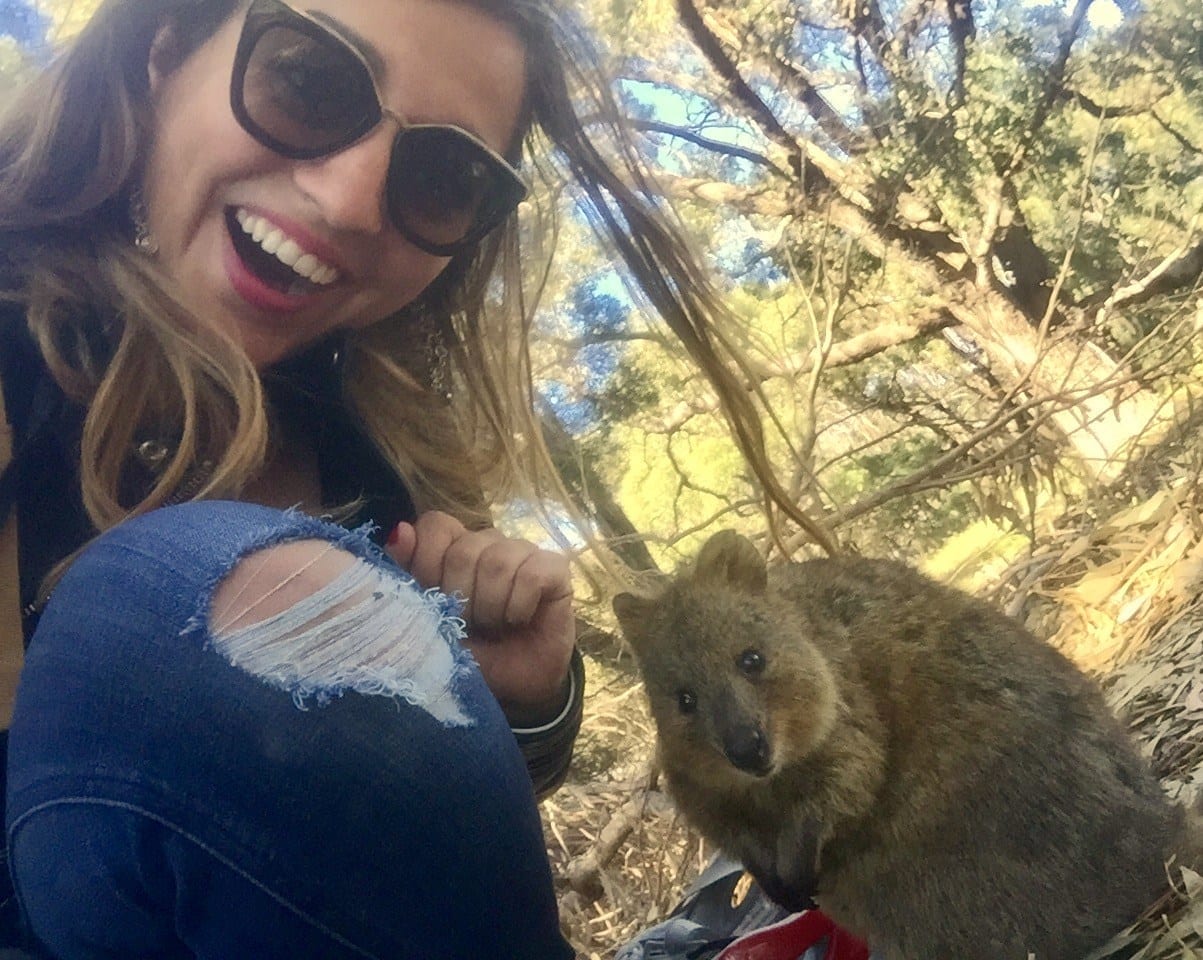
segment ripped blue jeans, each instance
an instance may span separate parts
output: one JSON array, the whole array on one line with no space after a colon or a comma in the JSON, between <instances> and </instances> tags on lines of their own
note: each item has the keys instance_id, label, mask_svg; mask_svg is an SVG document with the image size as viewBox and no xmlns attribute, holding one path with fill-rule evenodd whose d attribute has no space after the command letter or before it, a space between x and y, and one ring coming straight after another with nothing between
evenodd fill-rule
<instances>
[{"instance_id":1,"label":"ripped blue jeans","mask_svg":"<svg viewBox=\"0 0 1203 960\"><path fill-rule=\"evenodd\" d=\"M38 949L60 960L103 958L375 958L563 960L573 953L561 936L537 810L522 758L501 712L456 638L460 625L446 597L423 593L364 536L294 513L237 503L207 502L165 508L111 530L86 550L57 587L28 652L10 736L6 819L10 867L24 923Z\"/></svg>"}]
</instances>

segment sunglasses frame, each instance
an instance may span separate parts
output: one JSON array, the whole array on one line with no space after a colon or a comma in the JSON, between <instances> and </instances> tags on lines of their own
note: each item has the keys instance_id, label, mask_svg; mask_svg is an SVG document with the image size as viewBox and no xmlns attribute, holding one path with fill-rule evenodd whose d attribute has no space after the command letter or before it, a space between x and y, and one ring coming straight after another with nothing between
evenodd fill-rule
<instances>
[{"instance_id":1,"label":"sunglasses frame","mask_svg":"<svg viewBox=\"0 0 1203 960\"><path fill-rule=\"evenodd\" d=\"M234 57L230 88L230 105L235 118L247 133L264 146L283 157L295 160L312 160L333 155L359 141L388 117L397 124L398 131L392 142L388 179L385 187L386 197L391 195L390 187L394 174L394 160L405 136L412 132L427 130L445 131L468 141L488 158L499 175L494 179L501 197L492 203L485 202L475 224L461 239L448 243L433 242L419 235L394 212L391 197L388 203L390 219L400 233L416 247L437 256L453 256L469 249L504 222L528 194L528 187L509 161L471 132L453 124L409 124L403 116L385 107L376 77L364 55L334 29L279 0L252 0L247 11ZM359 63L370 82L374 95L371 110L331 143L320 148L300 148L279 140L253 118L246 106L245 87L247 69L258 43L270 29L280 24L320 42L336 44Z\"/></svg>"}]
</instances>

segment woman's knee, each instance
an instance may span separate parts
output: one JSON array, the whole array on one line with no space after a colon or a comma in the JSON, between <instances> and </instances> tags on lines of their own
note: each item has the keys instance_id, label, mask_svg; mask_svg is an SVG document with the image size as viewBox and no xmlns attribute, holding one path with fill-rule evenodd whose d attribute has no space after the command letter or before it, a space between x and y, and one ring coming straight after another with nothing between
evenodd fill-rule
<instances>
[{"instance_id":1,"label":"woman's knee","mask_svg":"<svg viewBox=\"0 0 1203 960\"><path fill-rule=\"evenodd\" d=\"M347 916L365 917L384 943L412 934L413 921L378 921L403 905L401 917L430 916L424 937L476 938L524 916L546 937L554 924L554 906L530 784L503 717L454 637L461 627L447 598L420 590L362 537L281 513L216 508L163 511L100 540L65 578L31 647L12 733L8 815L10 827L27 813L68 799L132 805L172 824L335 929L346 929Z\"/></svg>"},{"instance_id":2,"label":"woman's knee","mask_svg":"<svg viewBox=\"0 0 1203 960\"><path fill-rule=\"evenodd\" d=\"M323 704L349 693L407 703L447 727L501 723L468 654L457 644L463 630L457 603L438 592L422 590L362 534L296 514L239 504L208 503L160 510L109 532L77 560L55 592L32 643L22 681L15 726L21 727L21 710L52 711L64 688L110 689L121 705L174 713L179 704L202 703L216 712L248 677L267 690L286 694L297 708Z\"/></svg>"},{"instance_id":3,"label":"woman's knee","mask_svg":"<svg viewBox=\"0 0 1203 960\"><path fill-rule=\"evenodd\" d=\"M302 515L243 504L217 502L191 504L160 510L108 532L77 560L52 596L30 653L35 674L39 658L67 645L77 655L84 644L98 670L111 670L112 659L138 659L140 645L157 651L184 640L214 650L233 665L290 694L301 705L313 697L323 701L349 691L402 698L453 725L468 722L452 690L457 679L472 669L470 658L457 646L463 627L456 603L440 593L422 590L360 532L352 532Z\"/></svg>"}]
</instances>

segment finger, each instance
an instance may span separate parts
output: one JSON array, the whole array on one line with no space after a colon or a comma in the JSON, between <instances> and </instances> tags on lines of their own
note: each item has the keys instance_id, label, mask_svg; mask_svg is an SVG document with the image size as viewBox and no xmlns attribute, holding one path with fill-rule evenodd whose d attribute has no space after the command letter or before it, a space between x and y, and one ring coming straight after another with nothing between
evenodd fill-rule
<instances>
[{"instance_id":1,"label":"finger","mask_svg":"<svg viewBox=\"0 0 1203 960\"><path fill-rule=\"evenodd\" d=\"M543 550L536 550L529 555L516 573L504 615L504 622L510 625L523 625L531 622L541 606L572 599L571 571L567 559L558 554Z\"/></svg>"},{"instance_id":2,"label":"finger","mask_svg":"<svg viewBox=\"0 0 1203 960\"><path fill-rule=\"evenodd\" d=\"M478 557L474 590L471 596L471 621L474 626L485 629L499 629L511 624L505 617L516 577L530 556L537 552L537 548L528 542L514 539L503 539L489 545Z\"/></svg>"},{"instance_id":3,"label":"finger","mask_svg":"<svg viewBox=\"0 0 1203 960\"><path fill-rule=\"evenodd\" d=\"M468 607L465 611L465 619L471 621L477 588L479 559L485 550L504 539L494 528L480 531L463 531L447 546L442 566L442 579L440 585L447 593L459 592L468 602Z\"/></svg>"},{"instance_id":4,"label":"finger","mask_svg":"<svg viewBox=\"0 0 1203 960\"><path fill-rule=\"evenodd\" d=\"M465 532L462 524L449 515L436 511L430 511L421 515L415 523L415 545L407 569L423 588L443 586L445 558L449 549L456 539Z\"/></svg>"},{"instance_id":5,"label":"finger","mask_svg":"<svg viewBox=\"0 0 1203 960\"><path fill-rule=\"evenodd\" d=\"M417 533L413 524L402 521L391 531L385 546L386 551L398 565L404 569L409 570L417 542Z\"/></svg>"}]
</instances>

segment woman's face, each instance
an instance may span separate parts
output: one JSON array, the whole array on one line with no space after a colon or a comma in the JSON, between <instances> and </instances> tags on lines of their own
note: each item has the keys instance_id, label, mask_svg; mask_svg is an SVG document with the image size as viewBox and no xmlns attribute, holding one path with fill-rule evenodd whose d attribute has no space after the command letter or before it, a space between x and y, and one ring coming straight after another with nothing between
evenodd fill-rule
<instances>
[{"instance_id":1,"label":"woman's face","mask_svg":"<svg viewBox=\"0 0 1203 960\"><path fill-rule=\"evenodd\" d=\"M188 308L238 339L256 366L265 367L335 330L362 327L390 315L417 297L449 261L422 251L402 236L389 218L383 192L397 125L386 119L362 139L338 153L313 160L288 160L257 142L237 123L230 106L230 74L244 17L242 8L179 66L169 64L170 32L161 34L149 66L154 127L143 187L150 230L159 246L158 259L176 281ZM383 106L413 123L454 124L470 132L496 151L505 152L515 135L525 87L524 49L512 29L470 5L444 0L300 0L295 5L359 45L375 75ZM266 246L296 253L309 279L282 280L277 263L265 268Z\"/></svg>"}]
</instances>

